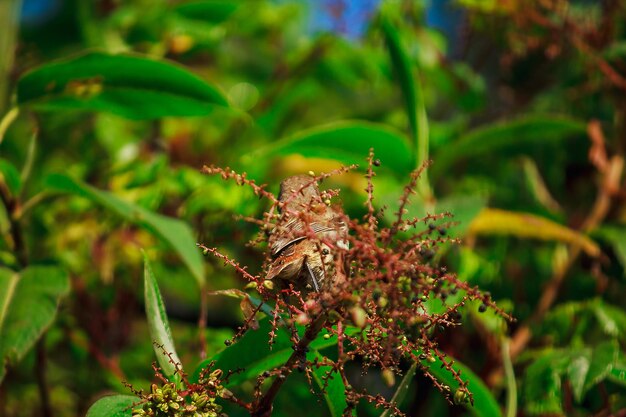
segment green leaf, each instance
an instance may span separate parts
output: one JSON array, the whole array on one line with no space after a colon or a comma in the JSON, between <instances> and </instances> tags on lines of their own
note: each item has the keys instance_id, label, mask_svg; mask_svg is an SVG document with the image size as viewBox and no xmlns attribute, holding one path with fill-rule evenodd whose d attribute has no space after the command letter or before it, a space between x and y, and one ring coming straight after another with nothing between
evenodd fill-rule
<instances>
[{"instance_id":1,"label":"green leaf","mask_svg":"<svg viewBox=\"0 0 626 417\"><path fill-rule=\"evenodd\" d=\"M82 55L49 63L28 72L19 80L17 88L17 101L19 106L28 106L40 110L65 110L70 109L92 111L106 111L133 119L151 119L167 116L196 116L209 114L216 106L227 106L227 101L218 90L187 70L172 63L150 59L137 55L113 55L97 52L92 52Z\"/></svg>"},{"instance_id":2,"label":"green leaf","mask_svg":"<svg viewBox=\"0 0 626 417\"><path fill-rule=\"evenodd\" d=\"M176 375L176 367L175 363L182 364L177 355L170 329L164 304L147 256L144 254L145 271L144 272L144 295L146 314L148 320L149 330L152 341L161 346L153 346L160 366L166 376L171 377Z\"/></svg>"},{"instance_id":3,"label":"green leaf","mask_svg":"<svg viewBox=\"0 0 626 417\"><path fill-rule=\"evenodd\" d=\"M569 353L570 359L567 369L567 374L575 400L579 403L582 401L585 390L585 382L589 371L592 354L590 347L583 349L579 349Z\"/></svg>"},{"instance_id":4,"label":"green leaf","mask_svg":"<svg viewBox=\"0 0 626 417\"><path fill-rule=\"evenodd\" d=\"M531 415L547 415L552 414L563 415L561 385L561 375L566 369L569 361L569 357L564 351L549 351L543 354L528 367L526 371L523 384L525 400L524 405L527 413Z\"/></svg>"},{"instance_id":5,"label":"green leaf","mask_svg":"<svg viewBox=\"0 0 626 417\"><path fill-rule=\"evenodd\" d=\"M600 299L598 299L592 304L593 312L598 322L603 331L608 335L614 337L620 337L624 339L626 335L626 311L606 303Z\"/></svg>"},{"instance_id":6,"label":"green leaf","mask_svg":"<svg viewBox=\"0 0 626 417\"><path fill-rule=\"evenodd\" d=\"M478 417L502 417L501 411L496 400L493 395L481 379L466 366L452 358L448 357L449 360L454 360L453 369L461 373L462 379L468 382L467 386L468 390L472 393L474 404L465 404L465 406L472 415ZM421 366L433 375L442 383L449 386L453 395L459 387L459 383L455 380L453 376L444 366L440 359L433 355L436 361L432 362L425 360L421 362Z\"/></svg>"},{"instance_id":7,"label":"green leaf","mask_svg":"<svg viewBox=\"0 0 626 417\"><path fill-rule=\"evenodd\" d=\"M231 376L227 386L235 386L245 381L256 377L265 371L273 369L285 363L293 351L289 333L284 327L280 327L276 335L273 346L269 349L269 333L271 329L270 319L259 320L259 329L247 331L239 341L210 358L203 361L197 366L192 380L196 382L201 372L210 362L215 361L215 368L225 371L243 369L243 371ZM311 351L323 349L337 343L336 337L329 338L317 337L309 346ZM357 329L350 328L346 330L346 334L353 334Z\"/></svg>"},{"instance_id":8,"label":"green leaf","mask_svg":"<svg viewBox=\"0 0 626 417\"><path fill-rule=\"evenodd\" d=\"M16 196L20 193L21 187L21 180L20 175L17 169L13 164L8 161L4 159L0 159L0 183L5 183L12 196Z\"/></svg>"},{"instance_id":9,"label":"green leaf","mask_svg":"<svg viewBox=\"0 0 626 417\"><path fill-rule=\"evenodd\" d=\"M528 213L522 213L496 209L484 209L472 222L469 229L469 234L480 235L509 235L521 238L531 238L549 241L555 241L580 246L589 256L596 257L600 255L600 249L596 243L584 234L543 217Z\"/></svg>"},{"instance_id":10,"label":"green leaf","mask_svg":"<svg viewBox=\"0 0 626 417\"><path fill-rule=\"evenodd\" d=\"M408 390L416 372L418 364L414 362L411 367L407 371L402 379L391 400L391 403L398 405L402 402L408 392ZM382 413L380 417L387 417L391 416L391 410L387 409Z\"/></svg>"},{"instance_id":11,"label":"green leaf","mask_svg":"<svg viewBox=\"0 0 626 417\"><path fill-rule=\"evenodd\" d=\"M414 70L409 57L400 39L400 36L397 30L388 18L382 16L381 21L381 27L394 69L399 81L402 93L405 100L406 110L410 126L412 138L416 147L416 166L419 166L428 159L429 140L428 135L428 121L425 108L423 94L419 79L419 74L414 75Z\"/></svg>"},{"instance_id":12,"label":"green leaf","mask_svg":"<svg viewBox=\"0 0 626 417\"><path fill-rule=\"evenodd\" d=\"M19 273L0 267L0 381L4 378L6 365L12 365L20 361L54 320L60 298L69 291L69 280L67 275L61 268L46 266L31 266Z\"/></svg>"},{"instance_id":13,"label":"green leaf","mask_svg":"<svg viewBox=\"0 0 626 417\"><path fill-rule=\"evenodd\" d=\"M307 157L316 157L333 159L345 164L363 164L366 160L370 148L374 148L375 155L381 162L380 169L389 170L400 177L404 177L412 171L413 165L410 148L402 134L383 125L365 122L343 121L328 124L297 133L290 137L280 140L269 146L244 156L243 160L247 163L252 163L259 158L297 153Z\"/></svg>"},{"instance_id":14,"label":"green leaf","mask_svg":"<svg viewBox=\"0 0 626 417\"><path fill-rule=\"evenodd\" d=\"M240 4L232 0L206 0L202 1L194 1L180 4L175 7L174 10L177 14L189 19L196 19L215 24L218 24L226 20L239 8Z\"/></svg>"},{"instance_id":15,"label":"green leaf","mask_svg":"<svg viewBox=\"0 0 626 417\"><path fill-rule=\"evenodd\" d=\"M626 388L626 357L624 357L623 353L620 353L617 361L615 365L607 377L609 380Z\"/></svg>"},{"instance_id":16,"label":"green leaf","mask_svg":"<svg viewBox=\"0 0 626 417\"><path fill-rule=\"evenodd\" d=\"M466 134L448 146L444 147L432 158L435 162L430 170L431 175L437 178L445 174L455 162L461 159L471 158L491 153L505 147L512 147L550 141L559 141L574 135L586 134L586 123L559 116L528 116L509 121L501 122L479 128Z\"/></svg>"},{"instance_id":17,"label":"green leaf","mask_svg":"<svg viewBox=\"0 0 626 417\"><path fill-rule=\"evenodd\" d=\"M604 380L610 373L618 360L619 350L619 343L615 340L611 340L599 344L594 347L589 367L589 370L586 376L583 393L583 395L587 392L594 386Z\"/></svg>"},{"instance_id":18,"label":"green leaf","mask_svg":"<svg viewBox=\"0 0 626 417\"><path fill-rule=\"evenodd\" d=\"M104 397L95 402L88 410L86 417L132 417L132 405L140 401L137 397L124 395L113 395Z\"/></svg>"},{"instance_id":19,"label":"green leaf","mask_svg":"<svg viewBox=\"0 0 626 417\"><path fill-rule=\"evenodd\" d=\"M61 174L53 174L47 178L46 184L49 189L81 196L89 199L117 213L126 220L142 226L149 230L166 242L177 252L196 280L201 289L204 285L204 266L202 256L195 243L195 239L189 226L182 221L155 213L120 199L111 193L100 190Z\"/></svg>"},{"instance_id":20,"label":"green leaf","mask_svg":"<svg viewBox=\"0 0 626 417\"><path fill-rule=\"evenodd\" d=\"M318 386L323 391L324 398L329 408L332 417L339 417L343 416L343 410L347 407L347 403L345 393L345 386L339 374L335 372L332 377L327 379L327 384L325 387L324 379L332 368L328 366L322 366L313 370L313 377ZM320 354L316 349L310 353L321 362L324 358L324 356Z\"/></svg>"}]
</instances>

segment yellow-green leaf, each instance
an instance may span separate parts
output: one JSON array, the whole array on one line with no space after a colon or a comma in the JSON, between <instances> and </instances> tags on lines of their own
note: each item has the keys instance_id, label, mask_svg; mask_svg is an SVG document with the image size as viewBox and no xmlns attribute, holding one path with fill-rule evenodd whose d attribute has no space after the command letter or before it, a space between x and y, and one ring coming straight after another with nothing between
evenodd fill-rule
<instances>
[{"instance_id":1,"label":"yellow-green leaf","mask_svg":"<svg viewBox=\"0 0 626 417\"><path fill-rule=\"evenodd\" d=\"M478 235L509 235L521 238L529 238L550 241L555 241L578 246L589 255L595 257L600 256L600 248L596 243L584 234L543 217L528 213L518 212L513 212L504 210L488 208L483 210L472 222L469 229L469 234Z\"/></svg>"}]
</instances>

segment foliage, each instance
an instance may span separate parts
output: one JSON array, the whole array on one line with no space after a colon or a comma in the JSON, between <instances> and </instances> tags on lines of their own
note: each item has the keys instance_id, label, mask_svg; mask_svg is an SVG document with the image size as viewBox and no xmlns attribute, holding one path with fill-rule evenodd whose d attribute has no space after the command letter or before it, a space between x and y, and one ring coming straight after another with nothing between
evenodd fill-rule
<instances>
[{"instance_id":1,"label":"foliage","mask_svg":"<svg viewBox=\"0 0 626 417\"><path fill-rule=\"evenodd\" d=\"M35 20L25 0L21 27L16 27L18 0L0 7L0 233L0 415L89 416L178 413L200 405L208 415L259 415L261 398L275 415L457 415L621 415L626 409L626 317L622 297L626 290L626 187L624 182L626 61L626 6L620 1L384 1L360 16L369 28L356 40L349 1L60 1ZM282 224L275 192L283 177L310 172L324 181L322 193L337 205L349 231L349 248L340 253L355 277L318 293L265 280L273 228ZM326 13L332 32L315 32L316 16ZM197 242L217 255L203 257ZM413 173L433 161L420 177Z\"/></svg>"}]
</instances>

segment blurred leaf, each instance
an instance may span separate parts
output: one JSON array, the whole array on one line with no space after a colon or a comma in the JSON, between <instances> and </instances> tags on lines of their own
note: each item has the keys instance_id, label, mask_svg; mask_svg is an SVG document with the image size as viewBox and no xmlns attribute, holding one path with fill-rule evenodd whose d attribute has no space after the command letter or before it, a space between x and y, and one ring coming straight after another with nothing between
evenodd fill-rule
<instances>
[{"instance_id":1,"label":"blurred leaf","mask_svg":"<svg viewBox=\"0 0 626 417\"><path fill-rule=\"evenodd\" d=\"M615 340L611 340L599 344L594 347L588 372L585 381L583 395L594 386L606 378L617 362L619 351L619 343Z\"/></svg>"},{"instance_id":2,"label":"blurred leaf","mask_svg":"<svg viewBox=\"0 0 626 417\"><path fill-rule=\"evenodd\" d=\"M400 36L397 30L388 18L383 17L381 20L381 26L385 40L386 45L395 71L400 83L400 88L405 100L406 110L410 126L412 138L416 147L416 167L428 160L429 145L428 130L428 121L425 109L423 94L419 80L419 74L414 77L414 70L408 55L400 39Z\"/></svg>"},{"instance_id":3,"label":"blurred leaf","mask_svg":"<svg viewBox=\"0 0 626 417\"><path fill-rule=\"evenodd\" d=\"M227 101L217 89L183 68L169 62L128 55L112 55L96 52L91 52L83 55L46 64L27 73L19 80L17 88L17 101L20 106L30 106L39 110L62 110L71 109L93 111L106 111L133 119L151 119L167 116L196 116L209 114L216 106L227 106Z\"/></svg>"},{"instance_id":4,"label":"blurred leaf","mask_svg":"<svg viewBox=\"0 0 626 417\"><path fill-rule=\"evenodd\" d=\"M413 363L411 367L407 371L402 379L395 392L391 400L391 403L398 405L402 402L408 392L408 390L417 370L417 363ZM380 417L387 417L391 416L391 410L387 409L382 413Z\"/></svg>"},{"instance_id":5,"label":"blurred leaf","mask_svg":"<svg viewBox=\"0 0 626 417\"><path fill-rule=\"evenodd\" d=\"M526 179L531 192L537 201L544 207L553 212L563 212L557 201L553 198L534 160L524 156L521 160Z\"/></svg>"},{"instance_id":6,"label":"blurred leaf","mask_svg":"<svg viewBox=\"0 0 626 417\"><path fill-rule=\"evenodd\" d=\"M592 353L590 348L580 349L570 352L570 359L567 370L567 374L575 399L579 404L582 399L585 391L585 382L589 371Z\"/></svg>"},{"instance_id":7,"label":"blurred leaf","mask_svg":"<svg viewBox=\"0 0 626 417\"><path fill-rule=\"evenodd\" d=\"M375 155L381 162L381 169L390 170L399 177L405 177L413 170L413 164L410 147L402 134L382 125L366 122L345 121L328 124L297 133L290 137L275 142L269 146L244 156L244 162L252 163L259 158L278 155L288 155L296 152L307 157L319 157L333 159L345 164L364 164L368 155L370 148L374 148Z\"/></svg>"},{"instance_id":8,"label":"blurred leaf","mask_svg":"<svg viewBox=\"0 0 626 417\"><path fill-rule=\"evenodd\" d=\"M69 291L69 280L67 275L61 268L45 266L30 266L19 273L0 267L0 381L4 378L6 366L16 364L30 350L41 335L53 322L60 298Z\"/></svg>"},{"instance_id":9,"label":"blurred leaf","mask_svg":"<svg viewBox=\"0 0 626 417\"><path fill-rule=\"evenodd\" d=\"M313 373L313 377L319 388L323 391L324 399L325 399L332 417L339 417L343 416L343 410L347 407L347 403L345 393L345 386L339 374L335 371L331 378L326 378L329 371L332 371L332 368L328 366L322 366L318 368L314 366ZM325 357L316 350L312 351L313 358L317 358L321 362ZM354 415L354 410L352 414Z\"/></svg>"},{"instance_id":10,"label":"blurred leaf","mask_svg":"<svg viewBox=\"0 0 626 417\"><path fill-rule=\"evenodd\" d=\"M623 352L618 352L619 357L615 365L607 377L609 380L626 388L626 358Z\"/></svg>"},{"instance_id":11,"label":"blurred leaf","mask_svg":"<svg viewBox=\"0 0 626 417\"><path fill-rule=\"evenodd\" d=\"M78 195L91 200L117 213L128 221L141 225L154 233L163 240L170 244L173 249L177 252L196 280L201 289L204 285L204 266L201 254L195 243L192 231L188 225L182 221L155 213L120 199L112 193L99 190L62 174L54 174L47 177L46 184L49 189Z\"/></svg>"},{"instance_id":12,"label":"blurred leaf","mask_svg":"<svg viewBox=\"0 0 626 417\"><path fill-rule=\"evenodd\" d=\"M466 381L468 390L472 393L474 402L473 406L468 403L464 405L472 415L478 417L501 417L502 414L495 398L483 381L466 366L460 362L448 356L448 360L454 361L452 368L456 371L461 373L462 379ZM421 366L437 378L441 383L450 387L450 391L453 396L459 386L459 384L438 357L432 356L435 360L432 362L425 360L421 361Z\"/></svg>"},{"instance_id":13,"label":"blurred leaf","mask_svg":"<svg viewBox=\"0 0 626 417\"><path fill-rule=\"evenodd\" d=\"M520 213L497 209L493 209L489 208L482 211L472 222L469 229L469 234L480 235L509 235L521 238L531 238L549 241L556 241L579 246L590 256L595 257L600 256L600 249L596 243L588 237L581 233L554 222L548 219L529 213Z\"/></svg>"},{"instance_id":14,"label":"blurred leaf","mask_svg":"<svg viewBox=\"0 0 626 417\"><path fill-rule=\"evenodd\" d=\"M442 147L432 158L435 162L430 170L433 177L439 177L445 174L457 160L469 158L492 153L504 147L514 147L521 150L530 144L551 141L559 141L571 136L586 133L586 123L558 116L529 116L510 121L500 122L479 128L466 134L448 146Z\"/></svg>"},{"instance_id":15,"label":"blurred leaf","mask_svg":"<svg viewBox=\"0 0 626 417\"><path fill-rule=\"evenodd\" d=\"M132 405L140 401L137 397L124 395L113 395L101 398L92 405L87 412L86 417L130 417L132 414Z\"/></svg>"},{"instance_id":16,"label":"blurred leaf","mask_svg":"<svg viewBox=\"0 0 626 417\"><path fill-rule=\"evenodd\" d=\"M605 225L594 231L594 235L595 235L610 242L616 255L622 266L625 276L626 274L626 227L622 227L615 225Z\"/></svg>"},{"instance_id":17,"label":"blurred leaf","mask_svg":"<svg viewBox=\"0 0 626 417\"><path fill-rule=\"evenodd\" d=\"M5 183L12 196L17 196L20 192L22 186L21 182L20 174L17 169L13 164L8 161L4 159L0 159L0 183Z\"/></svg>"},{"instance_id":18,"label":"blurred leaf","mask_svg":"<svg viewBox=\"0 0 626 417\"><path fill-rule=\"evenodd\" d=\"M593 311L602 329L606 334L614 337L619 336L623 339L626 338L626 312L619 308L611 305L601 300L597 300L593 305Z\"/></svg>"},{"instance_id":19,"label":"blurred leaf","mask_svg":"<svg viewBox=\"0 0 626 417\"><path fill-rule=\"evenodd\" d=\"M434 211L438 213L449 212L453 214L451 220L454 224L450 225L448 229L448 234L455 237L459 237L464 236L472 225L477 216L480 216L487 204L487 197L476 194L474 195L453 195L437 200Z\"/></svg>"},{"instance_id":20,"label":"blurred leaf","mask_svg":"<svg viewBox=\"0 0 626 417\"><path fill-rule=\"evenodd\" d=\"M148 321L150 336L153 342L161 346L154 346L154 350L158 360L159 364L165 375L171 378L176 375L176 367L175 363L182 364L176 352L168 321L166 312L156 279L153 273L147 256L144 254L145 271L144 272L144 297L146 314Z\"/></svg>"},{"instance_id":21,"label":"blurred leaf","mask_svg":"<svg viewBox=\"0 0 626 417\"><path fill-rule=\"evenodd\" d=\"M533 415L545 415L554 414L563 415L562 405L561 380L560 375L566 370L569 360L568 356L565 352L552 350L543 354L526 369L523 386L525 398L524 405L528 414Z\"/></svg>"},{"instance_id":22,"label":"blurred leaf","mask_svg":"<svg viewBox=\"0 0 626 417\"><path fill-rule=\"evenodd\" d=\"M203 1L193 1L179 4L174 7L174 11L185 18L200 20L215 24L221 23L226 20L237 10L240 5L236 1L230 0L207 0Z\"/></svg>"}]
</instances>

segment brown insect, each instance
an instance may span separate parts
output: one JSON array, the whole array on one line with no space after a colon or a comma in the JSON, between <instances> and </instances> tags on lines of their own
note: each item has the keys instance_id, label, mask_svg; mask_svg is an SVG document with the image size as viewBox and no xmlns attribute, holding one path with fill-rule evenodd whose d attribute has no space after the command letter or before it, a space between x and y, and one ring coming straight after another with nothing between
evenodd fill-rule
<instances>
[{"instance_id":1,"label":"brown insect","mask_svg":"<svg viewBox=\"0 0 626 417\"><path fill-rule=\"evenodd\" d=\"M323 202L317 183L313 177L305 175L288 177L282 181L279 195L281 219L272 232L270 239L270 247L272 260L266 279L277 278L294 283L296 287L310 288L319 291L324 287L330 286L336 273L338 248L347 249L347 226L338 212Z\"/></svg>"}]
</instances>

